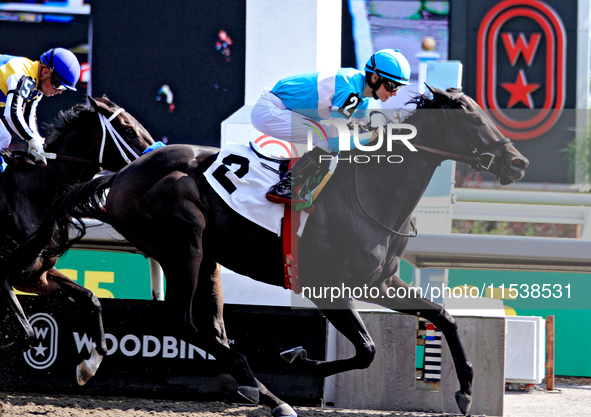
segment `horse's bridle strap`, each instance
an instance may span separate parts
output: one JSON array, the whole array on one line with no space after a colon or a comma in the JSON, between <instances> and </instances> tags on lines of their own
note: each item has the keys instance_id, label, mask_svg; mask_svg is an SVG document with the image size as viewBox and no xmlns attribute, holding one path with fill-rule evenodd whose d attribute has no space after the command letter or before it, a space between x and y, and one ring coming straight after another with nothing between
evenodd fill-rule
<instances>
[{"instance_id":1,"label":"horse's bridle strap","mask_svg":"<svg viewBox=\"0 0 591 417\"><path fill-rule=\"evenodd\" d=\"M425 151L443 156L450 158L459 162L465 162L470 164L474 164L479 162L479 158L462 155L449 152L429 147L422 145L417 144L413 144L414 147L421 149Z\"/></svg>"},{"instance_id":2,"label":"horse's bridle strap","mask_svg":"<svg viewBox=\"0 0 591 417\"><path fill-rule=\"evenodd\" d=\"M55 155L54 159L64 161L80 163L91 164L96 165L100 165L98 162L69 156L65 155Z\"/></svg>"},{"instance_id":3,"label":"horse's bridle strap","mask_svg":"<svg viewBox=\"0 0 591 417\"><path fill-rule=\"evenodd\" d=\"M124 145L129 152L137 159L139 157L135 151L126 143L118 132L114 128L111 123L118 115L125 111L123 108L119 108L108 118L100 113L98 114L102 129L102 137L99 158L99 162L64 155L48 154L45 155L52 155L47 157L49 159L80 163L91 164L102 166L102 162L106 140L106 133L109 132L123 159L129 164L131 163L130 159L127 156L121 146L120 143Z\"/></svg>"},{"instance_id":4,"label":"horse's bridle strap","mask_svg":"<svg viewBox=\"0 0 591 417\"><path fill-rule=\"evenodd\" d=\"M139 156L127 143L115 129L110 122L113 120L121 113L125 111L123 108L119 108L108 118L101 114L99 114L99 119L101 123L103 133L102 134L102 138L99 156L99 164L102 165L105 144L106 142L106 134L108 130L122 157L128 165L132 162L127 156L124 150L122 149L121 144L129 151L129 153L135 157L136 160Z\"/></svg>"}]
</instances>

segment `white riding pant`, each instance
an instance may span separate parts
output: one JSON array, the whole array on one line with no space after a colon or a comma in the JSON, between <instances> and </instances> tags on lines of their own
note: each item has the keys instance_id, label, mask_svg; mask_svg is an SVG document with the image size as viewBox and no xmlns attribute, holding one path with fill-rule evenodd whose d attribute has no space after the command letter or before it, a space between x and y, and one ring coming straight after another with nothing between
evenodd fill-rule
<instances>
[{"instance_id":1,"label":"white riding pant","mask_svg":"<svg viewBox=\"0 0 591 417\"><path fill-rule=\"evenodd\" d=\"M254 105L251 114L251 122L254 127L262 133L278 139L296 144L308 145L308 132L312 130L306 125L310 123L304 116L287 108L279 97L270 92L265 92ZM312 140L314 145L328 152L332 152L326 138L320 138L316 132L313 132Z\"/></svg>"}]
</instances>

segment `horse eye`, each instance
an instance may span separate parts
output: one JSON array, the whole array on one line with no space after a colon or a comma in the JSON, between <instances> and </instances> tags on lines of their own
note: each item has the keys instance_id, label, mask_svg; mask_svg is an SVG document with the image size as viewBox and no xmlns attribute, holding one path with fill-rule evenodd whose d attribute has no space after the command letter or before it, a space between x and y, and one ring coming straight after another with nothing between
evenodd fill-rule
<instances>
[{"instance_id":1,"label":"horse eye","mask_svg":"<svg viewBox=\"0 0 591 417\"><path fill-rule=\"evenodd\" d=\"M471 117L471 122L476 125L479 126L484 124L481 118L479 117Z\"/></svg>"},{"instance_id":2,"label":"horse eye","mask_svg":"<svg viewBox=\"0 0 591 417\"><path fill-rule=\"evenodd\" d=\"M132 128L130 127L125 129L125 134L129 137L133 137L137 136L135 130Z\"/></svg>"}]
</instances>

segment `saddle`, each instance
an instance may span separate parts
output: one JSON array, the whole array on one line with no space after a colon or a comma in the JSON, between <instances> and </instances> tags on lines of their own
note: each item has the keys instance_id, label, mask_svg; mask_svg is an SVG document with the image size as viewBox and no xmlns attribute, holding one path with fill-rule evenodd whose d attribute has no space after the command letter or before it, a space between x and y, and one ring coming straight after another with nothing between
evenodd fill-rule
<instances>
[{"instance_id":1,"label":"saddle","mask_svg":"<svg viewBox=\"0 0 591 417\"><path fill-rule=\"evenodd\" d=\"M226 144L203 172L204 177L213 189L230 208L247 219L279 236L283 236L284 256L284 283L285 287L299 293L299 287L297 261L297 254L298 232L301 227L300 215L303 223L308 213L272 203L265 198L268 190L290 167L295 160L291 158L279 157L267 153L252 141L249 145L230 143ZM317 180L313 190L325 185L326 181Z\"/></svg>"}]
</instances>

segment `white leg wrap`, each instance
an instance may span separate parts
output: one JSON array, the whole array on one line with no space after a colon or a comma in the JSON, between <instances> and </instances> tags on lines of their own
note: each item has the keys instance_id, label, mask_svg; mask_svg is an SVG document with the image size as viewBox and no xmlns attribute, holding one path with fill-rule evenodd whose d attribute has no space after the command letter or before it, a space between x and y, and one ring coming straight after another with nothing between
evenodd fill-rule
<instances>
[{"instance_id":1,"label":"white leg wrap","mask_svg":"<svg viewBox=\"0 0 591 417\"><path fill-rule=\"evenodd\" d=\"M77 367L76 372L77 381L80 386L84 385L93 376L94 376L104 356L98 354L94 346L93 345L90 358L81 362Z\"/></svg>"}]
</instances>

